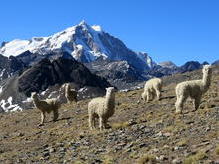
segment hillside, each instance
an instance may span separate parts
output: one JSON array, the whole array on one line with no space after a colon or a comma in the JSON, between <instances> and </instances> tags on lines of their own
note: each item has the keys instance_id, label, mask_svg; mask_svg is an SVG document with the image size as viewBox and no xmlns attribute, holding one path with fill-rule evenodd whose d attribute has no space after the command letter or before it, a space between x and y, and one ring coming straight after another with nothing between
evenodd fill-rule
<instances>
[{"instance_id":1,"label":"hillside","mask_svg":"<svg viewBox=\"0 0 219 164\"><path fill-rule=\"evenodd\" d=\"M0 114L0 141L1 145L0 150L0 163L122 163L126 164L151 162L149 163L190 163L194 162L209 163L219 163L219 135L218 131L219 123L219 99L218 95L219 77L219 66L214 68L212 83L209 90L204 96L199 110L193 112L192 102L188 100L185 106L184 115L175 115L175 109L174 104L176 99L174 90L177 83L186 79L197 79L201 77L201 70L195 71L189 73L172 75L164 78L164 87L162 90L162 98L161 102L155 101L148 103L138 102L142 89L126 92L120 92L116 93L116 98L117 102L115 115L108 121L112 127L102 132L89 130L88 125L87 104L89 100L84 100L72 105L63 105L60 111L60 119L54 123L50 121L51 117L47 117L45 126L41 127L36 127L40 120L40 115L38 110L34 109L11 113Z\"/></svg>"}]
</instances>

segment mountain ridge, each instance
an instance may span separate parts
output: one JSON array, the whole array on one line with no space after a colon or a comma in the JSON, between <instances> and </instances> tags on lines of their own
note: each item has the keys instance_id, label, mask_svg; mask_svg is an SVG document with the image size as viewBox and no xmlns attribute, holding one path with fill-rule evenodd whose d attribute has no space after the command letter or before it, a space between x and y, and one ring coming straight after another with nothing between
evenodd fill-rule
<instances>
[{"instance_id":1,"label":"mountain ridge","mask_svg":"<svg viewBox=\"0 0 219 164\"><path fill-rule=\"evenodd\" d=\"M107 58L114 61L123 60L127 61L138 69L143 70L152 68L155 63L147 53L136 52L126 47L126 46L122 41L106 32L102 30L101 26L92 26L88 25L84 20L77 25L68 28L62 31L47 37L34 37L28 40L22 40L16 39L9 42L5 42L0 48L0 54L7 56L17 56L27 51L29 51L34 54L44 55L56 51L65 51L72 55L75 59L79 61L84 63L93 61L102 56L102 57Z\"/></svg>"}]
</instances>

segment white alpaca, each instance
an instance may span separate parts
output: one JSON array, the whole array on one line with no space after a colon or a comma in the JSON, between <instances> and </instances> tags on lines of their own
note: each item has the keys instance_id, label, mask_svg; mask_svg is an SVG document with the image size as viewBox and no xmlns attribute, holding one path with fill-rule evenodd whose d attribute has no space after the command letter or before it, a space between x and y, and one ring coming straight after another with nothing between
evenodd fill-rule
<instances>
[{"instance_id":1,"label":"white alpaca","mask_svg":"<svg viewBox=\"0 0 219 164\"><path fill-rule=\"evenodd\" d=\"M202 95L207 91L210 85L211 80L212 70L211 65L205 65L202 70L203 74L203 78L200 80L194 80L182 82L177 85L175 90L176 92L177 101L176 101L175 105L176 109L176 113L182 113L183 107L183 105L187 98L189 97L192 99L194 99L194 102L195 110L197 110L200 104Z\"/></svg>"},{"instance_id":2,"label":"white alpaca","mask_svg":"<svg viewBox=\"0 0 219 164\"><path fill-rule=\"evenodd\" d=\"M158 100L160 100L161 94L162 84L162 80L159 78L155 78L148 80L145 84L143 94L142 92L141 98L145 101L149 102L151 96L152 100L153 100L155 96L156 93L157 99Z\"/></svg>"},{"instance_id":3,"label":"white alpaca","mask_svg":"<svg viewBox=\"0 0 219 164\"><path fill-rule=\"evenodd\" d=\"M115 110L114 111L115 105L115 98L114 87L108 87L110 88L106 88L106 96L104 97L100 97L92 99L88 104L88 108L89 122L89 126L91 130L95 128L95 119L99 117L99 127L101 131L104 128L106 128L106 124L109 118L113 115Z\"/></svg>"},{"instance_id":4,"label":"white alpaca","mask_svg":"<svg viewBox=\"0 0 219 164\"><path fill-rule=\"evenodd\" d=\"M34 103L35 107L39 109L41 113L41 124L40 122L39 126L43 125L45 118L45 113L50 113L52 110L54 115L53 121L56 121L59 115L58 113L58 109L59 109L61 105L58 100L58 99L53 98L53 99L40 100L36 92L33 92L31 95L31 97Z\"/></svg>"}]
</instances>

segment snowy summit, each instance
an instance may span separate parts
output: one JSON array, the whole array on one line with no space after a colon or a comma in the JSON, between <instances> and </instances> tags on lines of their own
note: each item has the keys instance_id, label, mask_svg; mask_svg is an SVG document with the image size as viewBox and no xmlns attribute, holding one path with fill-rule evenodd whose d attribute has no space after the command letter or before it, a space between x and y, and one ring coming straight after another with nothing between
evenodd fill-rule
<instances>
[{"instance_id":1,"label":"snowy summit","mask_svg":"<svg viewBox=\"0 0 219 164\"><path fill-rule=\"evenodd\" d=\"M54 51L65 51L72 55L75 59L81 62L90 62L95 60L100 57L107 58L111 60L125 60L132 64L138 68L144 69L151 68L155 64L149 56L145 53L141 53L135 52L130 49L128 49L122 41L118 39L103 31L101 27L97 25L92 26L88 25L85 21L81 21L78 25L73 26L55 34L47 37L34 37L28 40L22 40L18 39L8 42L4 44L0 48L0 54L1 54L7 57L12 56L17 56L27 51L38 54L42 55L50 53Z\"/></svg>"}]
</instances>

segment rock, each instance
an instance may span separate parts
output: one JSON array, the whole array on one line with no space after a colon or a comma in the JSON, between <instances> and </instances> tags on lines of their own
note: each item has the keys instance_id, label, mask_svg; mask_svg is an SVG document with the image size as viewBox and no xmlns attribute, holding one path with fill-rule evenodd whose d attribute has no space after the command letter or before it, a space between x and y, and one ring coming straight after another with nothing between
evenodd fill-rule
<instances>
[{"instance_id":1,"label":"rock","mask_svg":"<svg viewBox=\"0 0 219 164\"><path fill-rule=\"evenodd\" d=\"M188 120L190 121L185 121L185 124L193 124L195 122L192 120Z\"/></svg>"},{"instance_id":2,"label":"rock","mask_svg":"<svg viewBox=\"0 0 219 164\"><path fill-rule=\"evenodd\" d=\"M209 126L204 130L207 132L211 130L211 127Z\"/></svg>"},{"instance_id":3,"label":"rock","mask_svg":"<svg viewBox=\"0 0 219 164\"><path fill-rule=\"evenodd\" d=\"M166 132L168 133L163 133L164 136L168 137L172 136L172 133L170 133Z\"/></svg>"},{"instance_id":4,"label":"rock","mask_svg":"<svg viewBox=\"0 0 219 164\"><path fill-rule=\"evenodd\" d=\"M60 148L59 152L66 152L66 148L62 147L63 148Z\"/></svg>"},{"instance_id":5,"label":"rock","mask_svg":"<svg viewBox=\"0 0 219 164\"><path fill-rule=\"evenodd\" d=\"M168 158L163 155L162 155L158 157L156 157L156 159L161 161L168 160Z\"/></svg>"},{"instance_id":6,"label":"rock","mask_svg":"<svg viewBox=\"0 0 219 164\"><path fill-rule=\"evenodd\" d=\"M155 135L158 137L162 137L163 135L163 134L161 131Z\"/></svg>"},{"instance_id":7,"label":"rock","mask_svg":"<svg viewBox=\"0 0 219 164\"><path fill-rule=\"evenodd\" d=\"M55 149L53 148L49 148L49 153L51 153L55 152Z\"/></svg>"},{"instance_id":8,"label":"rock","mask_svg":"<svg viewBox=\"0 0 219 164\"><path fill-rule=\"evenodd\" d=\"M163 148L168 149L170 147L168 145L164 145Z\"/></svg>"},{"instance_id":9,"label":"rock","mask_svg":"<svg viewBox=\"0 0 219 164\"><path fill-rule=\"evenodd\" d=\"M139 146L140 148L145 147L147 147L149 145L145 143L141 143Z\"/></svg>"},{"instance_id":10,"label":"rock","mask_svg":"<svg viewBox=\"0 0 219 164\"><path fill-rule=\"evenodd\" d=\"M134 119L132 119L128 121L128 126L131 126L137 124L136 120L135 122Z\"/></svg>"},{"instance_id":11,"label":"rock","mask_svg":"<svg viewBox=\"0 0 219 164\"><path fill-rule=\"evenodd\" d=\"M50 145L47 144L43 145L43 148L48 148L48 146Z\"/></svg>"},{"instance_id":12,"label":"rock","mask_svg":"<svg viewBox=\"0 0 219 164\"><path fill-rule=\"evenodd\" d=\"M155 148L151 150L151 151L155 153L159 152L159 149Z\"/></svg>"},{"instance_id":13,"label":"rock","mask_svg":"<svg viewBox=\"0 0 219 164\"><path fill-rule=\"evenodd\" d=\"M16 135L14 136L20 137L24 136L24 133L19 132L14 134Z\"/></svg>"},{"instance_id":14,"label":"rock","mask_svg":"<svg viewBox=\"0 0 219 164\"><path fill-rule=\"evenodd\" d=\"M43 157L46 157L50 155L49 152L44 152L43 155Z\"/></svg>"},{"instance_id":15,"label":"rock","mask_svg":"<svg viewBox=\"0 0 219 164\"><path fill-rule=\"evenodd\" d=\"M174 164L181 164L183 162L178 158L174 159L173 159L171 163Z\"/></svg>"}]
</instances>

